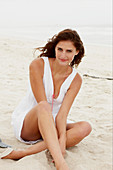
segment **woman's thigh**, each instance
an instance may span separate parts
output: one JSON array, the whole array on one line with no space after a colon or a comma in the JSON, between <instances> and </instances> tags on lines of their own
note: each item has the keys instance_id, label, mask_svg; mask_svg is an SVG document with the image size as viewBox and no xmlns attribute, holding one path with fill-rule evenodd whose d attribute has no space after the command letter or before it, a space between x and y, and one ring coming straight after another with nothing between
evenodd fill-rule
<instances>
[{"instance_id":1,"label":"woman's thigh","mask_svg":"<svg viewBox=\"0 0 113 170\"><path fill-rule=\"evenodd\" d=\"M35 106L32 110L28 112L28 113L25 117L23 124L23 126L21 132L21 138L25 140L26 141L32 141L37 140L41 138L42 138L42 137L39 130L38 121L37 110L37 106Z\"/></svg>"}]
</instances>

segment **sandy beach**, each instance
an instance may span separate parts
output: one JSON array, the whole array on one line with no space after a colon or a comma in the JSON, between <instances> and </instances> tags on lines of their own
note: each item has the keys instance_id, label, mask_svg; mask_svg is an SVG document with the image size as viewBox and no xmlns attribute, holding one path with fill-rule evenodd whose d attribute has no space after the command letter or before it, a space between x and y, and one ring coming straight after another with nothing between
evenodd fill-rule
<instances>
[{"instance_id":1,"label":"sandy beach","mask_svg":"<svg viewBox=\"0 0 113 170\"><path fill-rule=\"evenodd\" d=\"M97 45L92 45L88 44L85 46L86 50L86 55L78 68L78 72L82 75L83 79L83 83L80 91L77 97L74 102L69 114L70 120L79 121L84 120L89 122L92 126L92 133L87 137L78 145L67 150L65 158L71 170L112 170L112 80L108 80L105 78L112 77L112 50L111 46ZM27 92L27 84L29 68L30 63L36 56L33 57L34 48L41 46L45 43L44 42L31 39L24 39L17 37L9 36L0 36L0 77L0 137L4 143L11 145L13 149L25 148L30 146L20 142L15 138L12 126L11 125L11 119L12 113L15 108ZM25 157L18 161L8 160L0 160L0 170L41 170L54 170L56 169L51 161L51 157L47 151L43 151L43 152L33 155ZM101 78L93 78L84 76L84 74L100 77ZM0 154L6 149L0 148Z\"/></svg>"}]
</instances>

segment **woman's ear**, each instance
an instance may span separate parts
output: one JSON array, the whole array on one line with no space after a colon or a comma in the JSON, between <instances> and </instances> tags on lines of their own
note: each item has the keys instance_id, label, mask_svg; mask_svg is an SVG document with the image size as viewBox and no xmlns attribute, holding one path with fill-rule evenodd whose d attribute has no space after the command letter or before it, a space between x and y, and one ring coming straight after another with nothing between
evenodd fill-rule
<instances>
[{"instance_id":1,"label":"woman's ear","mask_svg":"<svg viewBox=\"0 0 113 170\"><path fill-rule=\"evenodd\" d=\"M80 50L77 50L75 55L78 55L79 51Z\"/></svg>"}]
</instances>

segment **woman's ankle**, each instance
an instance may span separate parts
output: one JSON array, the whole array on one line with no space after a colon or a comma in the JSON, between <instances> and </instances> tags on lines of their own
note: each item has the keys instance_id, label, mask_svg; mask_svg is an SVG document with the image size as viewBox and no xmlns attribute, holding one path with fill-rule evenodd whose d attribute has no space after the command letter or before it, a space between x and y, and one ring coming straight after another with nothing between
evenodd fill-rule
<instances>
[{"instance_id":1,"label":"woman's ankle","mask_svg":"<svg viewBox=\"0 0 113 170\"><path fill-rule=\"evenodd\" d=\"M65 160L61 160L63 161L59 160L61 161L55 162L56 167L58 168L62 166L62 165L66 163Z\"/></svg>"},{"instance_id":2,"label":"woman's ankle","mask_svg":"<svg viewBox=\"0 0 113 170\"><path fill-rule=\"evenodd\" d=\"M60 162L57 166L56 164L56 169L59 170L69 170L69 168L65 160L64 162Z\"/></svg>"}]
</instances>

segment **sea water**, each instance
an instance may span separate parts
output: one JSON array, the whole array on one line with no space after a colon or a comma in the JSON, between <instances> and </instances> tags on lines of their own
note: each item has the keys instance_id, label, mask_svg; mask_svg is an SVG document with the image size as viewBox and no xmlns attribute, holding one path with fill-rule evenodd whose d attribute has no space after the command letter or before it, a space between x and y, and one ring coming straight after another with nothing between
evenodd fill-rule
<instances>
[{"instance_id":1,"label":"sea water","mask_svg":"<svg viewBox=\"0 0 113 170\"><path fill-rule=\"evenodd\" d=\"M28 25L13 26L9 26L2 28L1 26L0 31L0 35L3 35L17 37L23 38L32 39L40 41L44 41L45 42L49 40L53 35L58 33L58 32L68 28L76 30L79 34L84 44L86 45L90 44L91 45L98 45L103 46L103 45L107 46L111 46L112 44L112 27L110 26L100 26L96 25L92 26L90 25L84 26L86 25L81 26L71 25L60 25L56 24L50 25L40 25L36 24L30 25L32 24L26 24Z\"/></svg>"}]
</instances>

